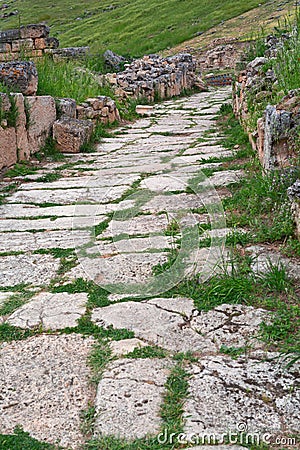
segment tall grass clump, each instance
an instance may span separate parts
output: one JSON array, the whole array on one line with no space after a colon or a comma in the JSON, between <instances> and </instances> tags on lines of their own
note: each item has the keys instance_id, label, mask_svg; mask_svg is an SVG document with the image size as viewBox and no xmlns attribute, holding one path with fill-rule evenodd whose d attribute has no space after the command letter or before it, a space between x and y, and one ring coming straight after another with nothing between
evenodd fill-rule
<instances>
[{"instance_id":1,"label":"tall grass clump","mask_svg":"<svg viewBox=\"0 0 300 450\"><path fill-rule=\"evenodd\" d=\"M278 88L286 93L290 90L300 88L300 73L299 69L300 59L300 14L299 11L296 15L296 20L294 24L286 24L290 32L290 38L283 41L282 46L278 50L276 57L272 63L272 66L275 72L278 82Z\"/></svg>"},{"instance_id":2,"label":"tall grass clump","mask_svg":"<svg viewBox=\"0 0 300 450\"><path fill-rule=\"evenodd\" d=\"M75 99L79 104L90 97L94 97L100 95L105 95L114 96L108 87L101 87L95 75L86 68L80 67L78 65L75 61L62 61L56 62L50 57L45 57L39 59L36 63L39 79L38 90L37 95L50 95L56 98L61 98L66 97Z\"/></svg>"}]
</instances>

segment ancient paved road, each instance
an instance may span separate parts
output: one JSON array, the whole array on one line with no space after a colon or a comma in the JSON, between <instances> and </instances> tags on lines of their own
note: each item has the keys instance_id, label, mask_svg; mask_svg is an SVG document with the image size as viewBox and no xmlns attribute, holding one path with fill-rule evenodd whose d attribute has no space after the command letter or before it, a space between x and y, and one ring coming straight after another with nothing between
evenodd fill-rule
<instances>
[{"instance_id":1,"label":"ancient paved road","mask_svg":"<svg viewBox=\"0 0 300 450\"><path fill-rule=\"evenodd\" d=\"M80 424L80 412L93 405L96 410L94 436L113 435L132 439L161 431L160 409L166 388L165 384L175 364L174 354L191 351L199 358L185 367L189 374L189 394L184 405L185 433L214 433L218 436L230 430L244 431L246 424L249 430L276 434L299 428L296 399L294 393L295 373L281 370L272 353L264 353L261 342L254 337L262 320L268 320L268 312L241 305L222 305L208 312L199 312L190 298L171 297L163 294L185 276L203 278L226 262L227 253L222 247L222 238L228 233L221 200L228 195L227 184L237 182L243 174L240 170L222 170L222 158L233 154L223 148L213 132L215 115L229 94L228 88L163 103L155 107L155 115L118 130L114 137L105 139L96 153L71 156L59 163L49 163L33 175L23 177L17 190L9 195L6 204L0 206L0 290L1 322L26 330L32 329L33 337L2 343L0 357L0 432L10 434L18 423L35 438L76 450L84 441ZM91 370L87 362L95 341L93 337L81 336L82 327L67 334L82 316L100 328L128 329L128 339L121 339L125 332L109 333L114 339L108 342L114 356L96 385L90 382ZM136 348L156 345L165 351L162 358L123 358ZM219 352L221 345L232 347L250 346L252 351L236 360ZM81 280L91 280L109 291L109 295L93 289ZM261 268L265 262L264 249L254 248ZM199 242L212 237L211 251ZM178 265L170 265L170 255L177 255ZM72 283L73 289L60 287ZM207 222L213 225L208 231Z\"/></svg>"}]
</instances>

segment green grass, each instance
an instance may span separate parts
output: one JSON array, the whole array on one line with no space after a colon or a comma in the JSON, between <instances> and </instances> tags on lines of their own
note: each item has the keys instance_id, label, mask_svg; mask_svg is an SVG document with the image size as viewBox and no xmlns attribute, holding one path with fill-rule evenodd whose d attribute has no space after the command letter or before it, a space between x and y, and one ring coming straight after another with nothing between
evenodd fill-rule
<instances>
[{"instance_id":1,"label":"green grass","mask_svg":"<svg viewBox=\"0 0 300 450\"><path fill-rule=\"evenodd\" d=\"M25 162L21 162L23 163L18 163L12 168L8 170L5 174L5 176L11 178L15 177L19 177L33 174L38 170L37 167Z\"/></svg>"},{"instance_id":2,"label":"green grass","mask_svg":"<svg viewBox=\"0 0 300 450\"><path fill-rule=\"evenodd\" d=\"M29 433L24 432L21 427L16 427L13 435L8 435L0 434L0 444L1 450L58 450L58 447L53 445L42 442L40 442L33 438L29 436Z\"/></svg>"},{"instance_id":3,"label":"green grass","mask_svg":"<svg viewBox=\"0 0 300 450\"><path fill-rule=\"evenodd\" d=\"M46 21L52 28L52 35L59 38L62 46L74 46L89 45L94 56L109 48L123 55L140 56L144 54L156 52L178 44L192 37L197 33L205 31L224 20L237 16L265 2L256 0L243 1L226 0L222 3L217 0L209 2L202 0L190 0L188 4L181 0L168 0L162 3L157 0L151 0L146 3L142 0L129 1L119 0L112 4L110 0L105 0L100 3L95 0L90 0L87 4L77 0L64 0L54 3L49 0L45 0L42 4L36 0L17 0L12 8L20 10L20 17L13 17L2 20L2 28L19 27L19 18L22 24L35 23ZM97 64L97 57L93 56L93 65ZM99 56L100 66L102 60Z\"/></svg>"},{"instance_id":4,"label":"green grass","mask_svg":"<svg viewBox=\"0 0 300 450\"><path fill-rule=\"evenodd\" d=\"M79 104L90 97L94 97L100 95L105 95L114 96L108 87L102 88L96 78L88 69L78 68L78 63L71 61L66 61L54 62L50 57L44 57L36 61L39 79L38 90L37 95L50 95L56 98L61 98L65 97L75 99Z\"/></svg>"},{"instance_id":5,"label":"green grass","mask_svg":"<svg viewBox=\"0 0 300 450\"><path fill-rule=\"evenodd\" d=\"M131 352L125 355L125 358L131 358L138 359L143 358L141 359L150 358L164 358L167 356L167 352L163 349L158 347L152 346L146 346L144 347L135 348L132 352Z\"/></svg>"}]
</instances>

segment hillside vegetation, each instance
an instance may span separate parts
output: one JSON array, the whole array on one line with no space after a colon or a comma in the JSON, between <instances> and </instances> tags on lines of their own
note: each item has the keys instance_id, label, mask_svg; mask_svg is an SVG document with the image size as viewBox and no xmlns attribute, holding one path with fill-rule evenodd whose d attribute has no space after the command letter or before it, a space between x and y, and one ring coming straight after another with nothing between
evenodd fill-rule
<instances>
[{"instance_id":1,"label":"hillside vegetation","mask_svg":"<svg viewBox=\"0 0 300 450\"><path fill-rule=\"evenodd\" d=\"M102 52L108 48L123 55L140 56L170 48L196 36L227 20L238 16L262 4L269 3L265 0L222 0L163 0L104 0L100 2L96 0L89 0L85 2L78 0L63 0L56 2L49 0L18 0L14 1L10 0L8 11L17 9L20 16L13 16L6 19L1 19L0 28L5 29L17 27L21 24L35 23L44 21L52 27L51 34L59 38L62 46L83 46L88 45L93 53Z\"/></svg>"}]
</instances>

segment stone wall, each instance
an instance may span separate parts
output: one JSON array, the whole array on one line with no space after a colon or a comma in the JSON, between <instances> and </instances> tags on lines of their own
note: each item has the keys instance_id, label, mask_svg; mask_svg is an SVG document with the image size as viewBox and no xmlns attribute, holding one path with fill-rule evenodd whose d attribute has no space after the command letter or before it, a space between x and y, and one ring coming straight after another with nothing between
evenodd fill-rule
<instances>
[{"instance_id":1,"label":"stone wall","mask_svg":"<svg viewBox=\"0 0 300 450\"><path fill-rule=\"evenodd\" d=\"M53 98L49 96L29 96L25 97L20 92L9 95L1 93L1 113L0 136L0 169L8 167L14 164L18 161L27 160L44 146L47 138L50 135L53 124L56 119L56 106Z\"/></svg>"},{"instance_id":2,"label":"stone wall","mask_svg":"<svg viewBox=\"0 0 300 450\"><path fill-rule=\"evenodd\" d=\"M131 97L138 99L144 98L151 102L158 98L164 99L179 95L185 90L197 87L204 89L204 83L196 76L196 65L195 61L190 54L180 54L167 58L162 58L157 55L149 55L124 66L127 66L123 72L112 74L107 74L106 79L112 86L118 96L122 98Z\"/></svg>"},{"instance_id":3,"label":"stone wall","mask_svg":"<svg viewBox=\"0 0 300 450\"><path fill-rule=\"evenodd\" d=\"M59 49L59 40L54 37L50 37L50 28L43 24L31 24L26 26L22 26L17 29L13 29L0 32L0 62L12 61L22 59L24 59L24 56L31 58L36 58L44 56L46 54L52 55L54 59L69 58L76 58L86 56L89 50L89 47L76 47Z\"/></svg>"},{"instance_id":4,"label":"stone wall","mask_svg":"<svg viewBox=\"0 0 300 450\"><path fill-rule=\"evenodd\" d=\"M190 53L195 57L198 70L202 71L226 69L234 69L243 56L245 49L249 46L249 42L242 42L235 39L219 38L213 40L208 46L199 50L192 48L189 49Z\"/></svg>"},{"instance_id":5,"label":"stone wall","mask_svg":"<svg viewBox=\"0 0 300 450\"><path fill-rule=\"evenodd\" d=\"M248 109L249 101L253 105L258 105L272 96L272 90L276 83L276 78L272 70L264 71L262 69L268 59L264 57L259 57L249 63L246 69L238 74L233 96L233 105L235 113L248 132L252 146L257 152L262 165L265 170L272 170L278 168L284 168L292 165L296 156L295 139L300 122L300 90L290 91L285 97L283 93L282 99L277 105L268 104L262 115L255 124L249 124L249 120L250 114Z\"/></svg>"}]
</instances>

